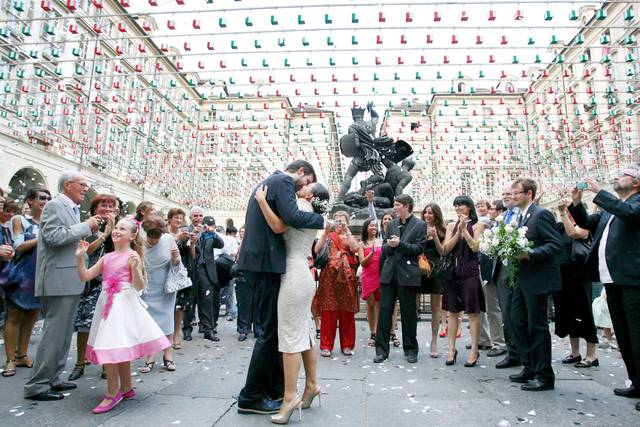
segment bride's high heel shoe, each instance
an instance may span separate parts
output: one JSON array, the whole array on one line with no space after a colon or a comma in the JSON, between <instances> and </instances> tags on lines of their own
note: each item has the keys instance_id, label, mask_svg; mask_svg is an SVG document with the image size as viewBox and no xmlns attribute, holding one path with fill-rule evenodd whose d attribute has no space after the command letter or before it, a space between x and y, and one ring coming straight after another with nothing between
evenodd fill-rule
<instances>
[{"instance_id":1,"label":"bride's high heel shoe","mask_svg":"<svg viewBox=\"0 0 640 427\"><path fill-rule=\"evenodd\" d=\"M283 404L279 413L270 417L271 422L275 424L283 425L288 423L293 412L294 412L297 408L300 422L302 418L302 403L301 399L296 397L283 411Z\"/></svg>"},{"instance_id":2,"label":"bride's high heel shoe","mask_svg":"<svg viewBox=\"0 0 640 427\"><path fill-rule=\"evenodd\" d=\"M303 409L307 409L311 407L313 401L316 396L318 397L319 406L321 407L321 391L320 387L317 387L315 391L305 396L304 393L301 403L301 408Z\"/></svg>"}]
</instances>

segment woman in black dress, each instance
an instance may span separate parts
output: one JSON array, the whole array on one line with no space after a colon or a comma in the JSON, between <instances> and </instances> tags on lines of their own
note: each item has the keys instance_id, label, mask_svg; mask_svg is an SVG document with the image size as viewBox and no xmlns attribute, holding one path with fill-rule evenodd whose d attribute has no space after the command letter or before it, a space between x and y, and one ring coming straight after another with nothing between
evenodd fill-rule
<instances>
[{"instance_id":1,"label":"woman in black dress","mask_svg":"<svg viewBox=\"0 0 640 427\"><path fill-rule=\"evenodd\" d=\"M478 217L472 199L467 196L457 196L453 204L459 220L448 224L444 247L446 253L450 252L452 256L454 275L454 281L444 280L443 308L448 312L448 332L449 350L446 365L454 365L458 353L455 347L460 311L464 311L469 317L471 340L471 352L464 367L474 367L479 359L478 342L481 322L479 313L485 310L485 302L480 280L479 261L477 254L478 248L478 241L484 230L484 225L478 221Z\"/></svg>"},{"instance_id":2,"label":"woman in black dress","mask_svg":"<svg viewBox=\"0 0 640 427\"><path fill-rule=\"evenodd\" d=\"M582 278L582 270L586 257L588 246L584 246L589 238L589 232L575 225L574 221L566 209L568 202L561 199L558 206L561 221L558 225L559 230L563 236L563 252L560 258L562 285L562 289L553 295L555 310L555 334L559 337L563 338L569 335L570 339L571 353L562 359L562 364L573 364L578 368L588 368L592 366L599 366L596 351L598 343L597 332L594 321L592 307L592 283ZM582 359L579 349L579 338L586 340L586 355Z\"/></svg>"},{"instance_id":3,"label":"woman in black dress","mask_svg":"<svg viewBox=\"0 0 640 427\"><path fill-rule=\"evenodd\" d=\"M432 262L434 267L439 263L440 257L444 252L444 248L443 244L446 234L446 230L441 209L436 203L429 203L423 209L421 215L421 219L427 223L427 240L424 253L428 260ZM430 303L432 312L431 325L430 357L434 358L438 358L437 344L439 325L446 325L446 312L441 310L443 287L441 279L436 277L423 275L420 293L425 294L430 294Z\"/></svg>"}]
</instances>

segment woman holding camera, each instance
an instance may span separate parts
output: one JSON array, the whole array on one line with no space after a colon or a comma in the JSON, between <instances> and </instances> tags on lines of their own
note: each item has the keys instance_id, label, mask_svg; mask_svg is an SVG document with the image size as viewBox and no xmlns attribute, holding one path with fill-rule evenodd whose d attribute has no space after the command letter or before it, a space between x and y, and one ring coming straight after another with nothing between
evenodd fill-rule
<instances>
[{"instance_id":1,"label":"woman holding camera","mask_svg":"<svg viewBox=\"0 0 640 427\"><path fill-rule=\"evenodd\" d=\"M318 288L313 303L313 312L321 316L321 356L330 357L333 349L338 321L340 325L340 342L342 353L347 356L352 356L355 343L355 314L358 310L358 296L356 276L358 246L348 227L349 215L344 211L338 211L333 216L335 223L331 233L326 229L314 248L315 253L319 253L323 248L325 244L329 244L329 261L321 271Z\"/></svg>"}]
</instances>

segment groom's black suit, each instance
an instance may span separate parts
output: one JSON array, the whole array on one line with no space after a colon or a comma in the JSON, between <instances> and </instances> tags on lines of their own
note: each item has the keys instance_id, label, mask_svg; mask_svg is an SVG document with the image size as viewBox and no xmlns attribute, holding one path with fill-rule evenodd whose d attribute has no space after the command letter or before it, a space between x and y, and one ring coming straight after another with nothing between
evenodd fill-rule
<instances>
[{"instance_id":1,"label":"groom's black suit","mask_svg":"<svg viewBox=\"0 0 640 427\"><path fill-rule=\"evenodd\" d=\"M266 397L277 399L283 397L284 385L281 356L278 350L277 321L277 299L280 286L280 279L286 268L286 248L282 235L274 233L268 225L256 200L254 189L248 203L245 221L245 234L239 255L238 265L254 295L254 330L256 340L244 387L239 394L238 407L248 407ZM267 201L272 210L290 227L320 229L324 227L324 218L318 214L300 211L297 205L294 180L287 174L277 171L257 186L268 186Z\"/></svg>"}]
</instances>

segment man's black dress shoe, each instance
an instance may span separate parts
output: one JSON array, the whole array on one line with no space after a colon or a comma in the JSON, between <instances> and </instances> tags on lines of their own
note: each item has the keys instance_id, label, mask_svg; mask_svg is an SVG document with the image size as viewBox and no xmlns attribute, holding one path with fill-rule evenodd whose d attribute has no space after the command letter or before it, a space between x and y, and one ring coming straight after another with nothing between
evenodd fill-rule
<instances>
[{"instance_id":1,"label":"man's black dress shoe","mask_svg":"<svg viewBox=\"0 0 640 427\"><path fill-rule=\"evenodd\" d=\"M65 396L61 393L50 389L48 390L32 396L26 397L27 399L39 401L49 401L62 400Z\"/></svg>"},{"instance_id":2,"label":"man's black dress shoe","mask_svg":"<svg viewBox=\"0 0 640 427\"><path fill-rule=\"evenodd\" d=\"M408 363L417 363L418 359L417 355L415 354L409 354L405 356Z\"/></svg>"},{"instance_id":3,"label":"man's black dress shoe","mask_svg":"<svg viewBox=\"0 0 640 427\"><path fill-rule=\"evenodd\" d=\"M77 384L73 383L65 382L63 382L58 384L51 386L51 390L55 391L56 392L62 392L72 390L77 388Z\"/></svg>"},{"instance_id":4,"label":"man's black dress shoe","mask_svg":"<svg viewBox=\"0 0 640 427\"><path fill-rule=\"evenodd\" d=\"M381 363L388 358L387 357L387 356L379 354L378 354L374 357L373 362L376 363Z\"/></svg>"},{"instance_id":5,"label":"man's black dress shoe","mask_svg":"<svg viewBox=\"0 0 640 427\"><path fill-rule=\"evenodd\" d=\"M508 358L506 358L499 362L495 365L496 369L503 369L520 366L520 363L516 360Z\"/></svg>"},{"instance_id":6,"label":"man's black dress shoe","mask_svg":"<svg viewBox=\"0 0 640 427\"><path fill-rule=\"evenodd\" d=\"M238 414L275 414L279 412L280 406L280 402L275 402L268 398L265 398L251 405L245 406L238 404Z\"/></svg>"},{"instance_id":7,"label":"man's black dress shoe","mask_svg":"<svg viewBox=\"0 0 640 427\"><path fill-rule=\"evenodd\" d=\"M525 368L520 373L516 374L509 375L509 377L510 381L518 383L526 383L529 381L534 379L534 373L530 371Z\"/></svg>"},{"instance_id":8,"label":"man's black dress shoe","mask_svg":"<svg viewBox=\"0 0 640 427\"><path fill-rule=\"evenodd\" d=\"M183 331L183 340L187 341L191 341L192 339L192 332L190 331Z\"/></svg>"},{"instance_id":9,"label":"man's black dress shoe","mask_svg":"<svg viewBox=\"0 0 640 427\"><path fill-rule=\"evenodd\" d=\"M554 390L554 381L544 381L536 378L522 385L521 389L525 391L535 391Z\"/></svg>"},{"instance_id":10,"label":"man's black dress shoe","mask_svg":"<svg viewBox=\"0 0 640 427\"><path fill-rule=\"evenodd\" d=\"M613 390L614 394L618 396L632 398L636 398L640 397L640 388L639 388L634 385L632 385L628 388L616 388Z\"/></svg>"},{"instance_id":11,"label":"man's black dress shoe","mask_svg":"<svg viewBox=\"0 0 640 427\"><path fill-rule=\"evenodd\" d=\"M214 333L212 332L208 332L204 333L204 339L216 342L220 341L219 337Z\"/></svg>"},{"instance_id":12,"label":"man's black dress shoe","mask_svg":"<svg viewBox=\"0 0 640 427\"><path fill-rule=\"evenodd\" d=\"M247 334L239 334L238 339L238 341L242 342L246 340L247 338Z\"/></svg>"}]
</instances>

